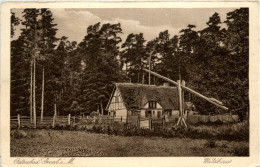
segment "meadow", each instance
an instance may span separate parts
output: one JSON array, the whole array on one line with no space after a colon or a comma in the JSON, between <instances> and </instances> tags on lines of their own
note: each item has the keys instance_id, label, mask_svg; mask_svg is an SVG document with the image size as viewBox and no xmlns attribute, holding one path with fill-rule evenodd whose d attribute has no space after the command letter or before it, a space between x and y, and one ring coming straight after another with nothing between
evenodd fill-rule
<instances>
[{"instance_id":1,"label":"meadow","mask_svg":"<svg viewBox=\"0 0 260 167\"><path fill-rule=\"evenodd\" d=\"M124 136L109 134L97 133L93 131L79 130L66 130L44 129L25 129L21 130L11 130L11 156L14 157L86 157L154 157L159 156L159 157L182 156L248 156L249 152L249 141L233 141L209 139L195 139L183 137L181 138L177 137L169 138L154 136Z\"/></svg>"}]
</instances>

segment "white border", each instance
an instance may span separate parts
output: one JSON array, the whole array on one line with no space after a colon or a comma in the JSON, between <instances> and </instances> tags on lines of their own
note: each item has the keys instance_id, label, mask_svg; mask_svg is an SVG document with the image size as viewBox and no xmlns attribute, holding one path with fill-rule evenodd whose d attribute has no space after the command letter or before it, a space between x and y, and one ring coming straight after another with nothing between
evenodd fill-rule
<instances>
[{"instance_id":1,"label":"white border","mask_svg":"<svg viewBox=\"0 0 260 167\"><path fill-rule=\"evenodd\" d=\"M249 7L250 33L249 65L250 63L249 72L249 82L250 88L249 92L250 106L250 157L229 157L232 161L230 164L203 164L204 157L157 157L119 158L96 158L80 157L75 159L73 166L123 166L127 167L140 166L144 167L161 166L165 167L168 166L198 166L202 167L207 166L226 166L231 167L244 166L242 167L251 166L258 166L259 161L258 157L259 153L258 141L259 137L259 62L259 54L258 49L259 45L258 36L258 2L75 2L27 2L2 2L1 23L1 101L1 150L2 166L17 166L21 167L36 166L27 164L21 165L13 164L14 158L10 158L10 117L9 113L10 109L10 34L10 9L13 8L88 8L230 8ZM45 165L41 164L40 166L54 166L52 165ZM68 165L58 165L61 166L70 166ZM223 157L223 158L227 159L228 157Z\"/></svg>"}]
</instances>

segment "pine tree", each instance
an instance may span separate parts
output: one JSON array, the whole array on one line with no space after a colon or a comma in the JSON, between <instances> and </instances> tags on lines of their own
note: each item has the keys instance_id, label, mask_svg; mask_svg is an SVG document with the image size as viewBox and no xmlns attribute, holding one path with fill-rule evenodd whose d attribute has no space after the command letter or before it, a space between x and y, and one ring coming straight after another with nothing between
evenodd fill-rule
<instances>
[{"instance_id":1,"label":"pine tree","mask_svg":"<svg viewBox=\"0 0 260 167\"><path fill-rule=\"evenodd\" d=\"M39 46L40 50L39 64L42 66L42 70L41 75L42 75L41 88L41 112L40 117L41 115L41 122L43 118L44 108L44 101L45 89L44 91L45 85L45 79L47 76L47 81L50 81L51 75L51 71L49 71L49 68L46 62L50 62L51 61L47 59L50 59L54 53L54 49L56 45L54 44L58 39L55 37L57 29L55 28L56 26L57 25L53 23L54 18L53 20L52 12L48 9L42 8L44 9L40 9L40 15L39 24L41 24L39 28L40 28L41 32L41 37ZM45 70L47 73L46 77L45 75Z\"/></svg>"},{"instance_id":2,"label":"pine tree","mask_svg":"<svg viewBox=\"0 0 260 167\"><path fill-rule=\"evenodd\" d=\"M20 23L20 19L19 18L15 16L15 13L11 12L11 39L14 35L15 30L15 26L18 26Z\"/></svg>"},{"instance_id":3,"label":"pine tree","mask_svg":"<svg viewBox=\"0 0 260 167\"><path fill-rule=\"evenodd\" d=\"M102 113L104 105L107 103L113 88L113 82L117 82L121 80L122 73L120 67L118 56L119 51L117 45L121 42L121 38L118 37L118 34L122 32L120 24L103 24L101 27L100 22L96 24L87 28L87 34L84 39L79 45L79 51L82 56L85 67L82 74L81 90L80 103L81 107L89 111L94 111L98 108Z\"/></svg>"},{"instance_id":4,"label":"pine tree","mask_svg":"<svg viewBox=\"0 0 260 167\"><path fill-rule=\"evenodd\" d=\"M145 62L143 62L147 59L148 55L146 53L144 44L145 42L143 35L143 33L138 34L134 34L132 33L127 36L126 40L122 45L123 50L120 57L123 63L124 62L126 67L126 71L128 75L128 76L131 80L131 82L134 82L141 83L141 79L142 69L144 68L145 64Z\"/></svg>"},{"instance_id":5,"label":"pine tree","mask_svg":"<svg viewBox=\"0 0 260 167\"><path fill-rule=\"evenodd\" d=\"M20 40L24 43L23 47L18 49L23 49L24 54L29 57L26 58L29 59L31 63L31 74L30 95L30 111L31 123L33 120L34 124L34 128L36 125L36 77L35 79L36 71L36 57L38 53L38 38L39 34L38 29L38 22L37 22L39 14L39 10L37 9L26 9L23 11L24 15L23 16L25 20L21 24L25 26L25 29L22 29L22 32L19 40ZM33 115L33 119L32 118Z\"/></svg>"},{"instance_id":6,"label":"pine tree","mask_svg":"<svg viewBox=\"0 0 260 167\"><path fill-rule=\"evenodd\" d=\"M249 51L249 12L248 8L240 8L228 13L227 15L227 19L225 22L227 25L227 29L223 33L223 42L229 51L230 52L229 56L225 61L227 62L228 66L226 73L227 73L228 81L225 85L228 89L226 92L227 98L228 96L227 103L240 114L240 120L244 120L245 113L249 108Z\"/></svg>"}]
</instances>

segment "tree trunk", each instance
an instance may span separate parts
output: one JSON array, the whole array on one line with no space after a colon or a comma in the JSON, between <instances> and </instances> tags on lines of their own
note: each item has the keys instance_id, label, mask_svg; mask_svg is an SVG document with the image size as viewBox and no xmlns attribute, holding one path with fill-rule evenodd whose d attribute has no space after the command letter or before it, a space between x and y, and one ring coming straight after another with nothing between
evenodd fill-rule
<instances>
[{"instance_id":1,"label":"tree trunk","mask_svg":"<svg viewBox=\"0 0 260 167\"><path fill-rule=\"evenodd\" d=\"M57 111L56 102L55 100L54 107L54 116L56 116L57 115Z\"/></svg>"},{"instance_id":2,"label":"tree trunk","mask_svg":"<svg viewBox=\"0 0 260 167\"><path fill-rule=\"evenodd\" d=\"M33 116L32 118L33 114L33 104L32 100L33 92L33 87L32 89L33 85L33 60L31 60L31 73L30 88L30 122L33 123Z\"/></svg>"},{"instance_id":3,"label":"tree trunk","mask_svg":"<svg viewBox=\"0 0 260 167\"><path fill-rule=\"evenodd\" d=\"M143 85L145 81L144 72L142 72L142 83Z\"/></svg>"},{"instance_id":4,"label":"tree trunk","mask_svg":"<svg viewBox=\"0 0 260 167\"><path fill-rule=\"evenodd\" d=\"M57 94L56 107L56 113L58 117L59 115L59 94Z\"/></svg>"},{"instance_id":5,"label":"tree trunk","mask_svg":"<svg viewBox=\"0 0 260 167\"><path fill-rule=\"evenodd\" d=\"M126 75L128 75L128 66L126 61Z\"/></svg>"},{"instance_id":6,"label":"tree trunk","mask_svg":"<svg viewBox=\"0 0 260 167\"><path fill-rule=\"evenodd\" d=\"M101 111L101 115L105 114L103 112L103 106L102 101L101 99L100 105Z\"/></svg>"},{"instance_id":7,"label":"tree trunk","mask_svg":"<svg viewBox=\"0 0 260 167\"><path fill-rule=\"evenodd\" d=\"M35 94L36 89L36 85L35 87L36 81L35 77L36 73L36 61L35 56L34 54L34 58L33 61L34 59L33 64L34 68L33 79L33 116L34 128L36 128L36 94L35 96L36 92Z\"/></svg>"},{"instance_id":8,"label":"tree trunk","mask_svg":"<svg viewBox=\"0 0 260 167\"><path fill-rule=\"evenodd\" d=\"M42 80L42 95L41 108L41 119L40 117L41 120L41 124L43 120L44 104L44 65L43 67Z\"/></svg>"},{"instance_id":9,"label":"tree trunk","mask_svg":"<svg viewBox=\"0 0 260 167\"><path fill-rule=\"evenodd\" d=\"M97 113L100 114L99 107L99 105L97 105Z\"/></svg>"},{"instance_id":10,"label":"tree trunk","mask_svg":"<svg viewBox=\"0 0 260 167\"><path fill-rule=\"evenodd\" d=\"M73 80L72 82L73 78L72 80L73 76L72 71L70 74L70 83L71 87L72 85Z\"/></svg>"},{"instance_id":11,"label":"tree trunk","mask_svg":"<svg viewBox=\"0 0 260 167\"><path fill-rule=\"evenodd\" d=\"M150 53L149 60L149 71L151 70L151 55ZM150 71L149 73L149 79L148 83L150 86L151 82L151 77Z\"/></svg>"}]
</instances>

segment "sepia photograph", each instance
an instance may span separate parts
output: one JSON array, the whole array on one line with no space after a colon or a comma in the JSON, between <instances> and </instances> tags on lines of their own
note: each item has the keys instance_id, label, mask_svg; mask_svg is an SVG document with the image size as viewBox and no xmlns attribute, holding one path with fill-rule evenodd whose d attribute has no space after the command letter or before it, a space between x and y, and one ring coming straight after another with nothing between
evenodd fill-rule
<instances>
[{"instance_id":1,"label":"sepia photograph","mask_svg":"<svg viewBox=\"0 0 260 167\"><path fill-rule=\"evenodd\" d=\"M150 8L144 7L132 8L119 7L115 8L67 7L14 7L9 10L10 32L9 36L10 54L10 89L9 100L10 111L5 111L9 116L1 119L8 119L10 154L16 164L23 164L27 162L22 158L42 157L41 163L51 164L52 157L177 157L204 157L202 163L207 164L216 163L227 164L232 162L232 157L250 158L251 148L250 132L252 111L251 100L249 96L249 60L251 55L249 51L250 8L243 6L236 7L184 8L173 7ZM73 163L73 159L57 160L59 164ZM32 159L29 163L33 164L39 161Z\"/></svg>"}]
</instances>

